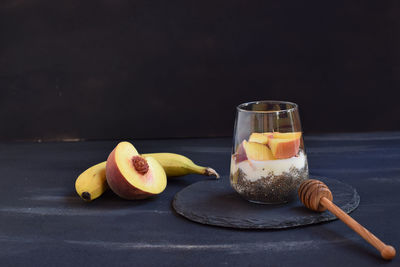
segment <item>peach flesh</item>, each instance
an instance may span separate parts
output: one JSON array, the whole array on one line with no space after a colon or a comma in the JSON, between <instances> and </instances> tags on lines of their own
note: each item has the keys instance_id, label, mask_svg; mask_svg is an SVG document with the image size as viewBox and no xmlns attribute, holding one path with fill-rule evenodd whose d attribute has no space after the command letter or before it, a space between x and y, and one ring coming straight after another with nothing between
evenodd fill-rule
<instances>
[{"instance_id":1,"label":"peach flesh","mask_svg":"<svg viewBox=\"0 0 400 267\"><path fill-rule=\"evenodd\" d=\"M268 142L269 137L268 136L263 134L264 133L252 133L249 138L249 142L254 142L266 145Z\"/></svg>"},{"instance_id":2,"label":"peach flesh","mask_svg":"<svg viewBox=\"0 0 400 267\"><path fill-rule=\"evenodd\" d=\"M270 150L268 146L258 143L254 142L250 142L244 141L243 144L244 149L248 158L254 160L259 161L274 160L274 157Z\"/></svg>"},{"instance_id":3,"label":"peach flesh","mask_svg":"<svg viewBox=\"0 0 400 267\"><path fill-rule=\"evenodd\" d=\"M270 139L268 144L271 149L273 156L278 159L283 159L290 158L297 155L299 150L300 142L300 138L290 139L284 139L272 138L274 139Z\"/></svg>"},{"instance_id":4,"label":"peach flesh","mask_svg":"<svg viewBox=\"0 0 400 267\"><path fill-rule=\"evenodd\" d=\"M274 132L272 136L272 138L287 139L293 139L300 138L302 134L301 132L288 132L284 133L278 132Z\"/></svg>"}]
</instances>

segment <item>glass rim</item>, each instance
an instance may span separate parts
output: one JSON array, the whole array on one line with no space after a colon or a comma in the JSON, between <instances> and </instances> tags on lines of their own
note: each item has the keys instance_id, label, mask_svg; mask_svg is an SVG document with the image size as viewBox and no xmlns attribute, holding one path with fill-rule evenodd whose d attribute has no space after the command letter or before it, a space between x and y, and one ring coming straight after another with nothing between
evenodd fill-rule
<instances>
[{"instance_id":1,"label":"glass rim","mask_svg":"<svg viewBox=\"0 0 400 267\"><path fill-rule=\"evenodd\" d=\"M271 100L262 100L258 101L253 101L242 103L240 104L236 107L237 111L243 112L254 113L277 113L290 112L294 111L298 109L298 105L296 103L287 101ZM287 109L279 110L250 110L242 109L246 106L251 105L253 104L281 104L292 105L292 107Z\"/></svg>"}]
</instances>

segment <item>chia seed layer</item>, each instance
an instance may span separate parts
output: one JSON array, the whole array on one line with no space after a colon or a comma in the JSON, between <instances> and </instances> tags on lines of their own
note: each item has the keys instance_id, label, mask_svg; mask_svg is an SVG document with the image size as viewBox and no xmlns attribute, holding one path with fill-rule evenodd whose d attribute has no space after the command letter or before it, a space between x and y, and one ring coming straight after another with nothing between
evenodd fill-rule
<instances>
[{"instance_id":1,"label":"chia seed layer","mask_svg":"<svg viewBox=\"0 0 400 267\"><path fill-rule=\"evenodd\" d=\"M292 167L286 172L280 174L275 176L273 172L269 172L266 176L254 181L247 180L247 175L239 168L230 178L232 187L243 197L248 200L256 202L269 203L281 203L288 202L296 198L298 188L301 182L308 178L308 168L307 163L303 168L299 169Z\"/></svg>"}]
</instances>

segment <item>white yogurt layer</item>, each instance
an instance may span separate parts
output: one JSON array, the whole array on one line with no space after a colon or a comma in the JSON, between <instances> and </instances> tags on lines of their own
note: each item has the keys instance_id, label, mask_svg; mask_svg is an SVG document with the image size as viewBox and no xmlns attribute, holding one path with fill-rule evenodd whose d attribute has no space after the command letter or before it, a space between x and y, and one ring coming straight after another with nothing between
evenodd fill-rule
<instances>
[{"instance_id":1,"label":"white yogurt layer","mask_svg":"<svg viewBox=\"0 0 400 267\"><path fill-rule=\"evenodd\" d=\"M232 158L231 163L231 173L234 173L240 168L246 175L247 180L254 181L267 176L271 174L271 172L276 176L280 176L283 172L287 172L293 167L297 169L301 169L305 167L306 163L306 155L300 149L299 156L286 159L272 160L263 161L247 160L243 161L236 165L234 158Z\"/></svg>"}]
</instances>

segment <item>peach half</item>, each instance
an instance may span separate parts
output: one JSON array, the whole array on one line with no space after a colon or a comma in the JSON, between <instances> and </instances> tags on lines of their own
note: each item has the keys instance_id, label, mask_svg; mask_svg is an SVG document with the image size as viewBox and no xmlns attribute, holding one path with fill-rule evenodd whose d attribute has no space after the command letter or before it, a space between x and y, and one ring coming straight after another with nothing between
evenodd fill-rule
<instances>
[{"instance_id":1,"label":"peach half","mask_svg":"<svg viewBox=\"0 0 400 267\"><path fill-rule=\"evenodd\" d=\"M166 187L167 182L166 173L160 164L154 158L150 157L145 158L141 157L133 145L128 142L120 142L109 155L106 165L106 175L107 183L114 193L125 199L143 199L162 193Z\"/></svg>"},{"instance_id":2,"label":"peach half","mask_svg":"<svg viewBox=\"0 0 400 267\"><path fill-rule=\"evenodd\" d=\"M243 147L246 153L247 158L258 161L273 160L275 159L270 149L265 145L259 143L243 141Z\"/></svg>"}]
</instances>

